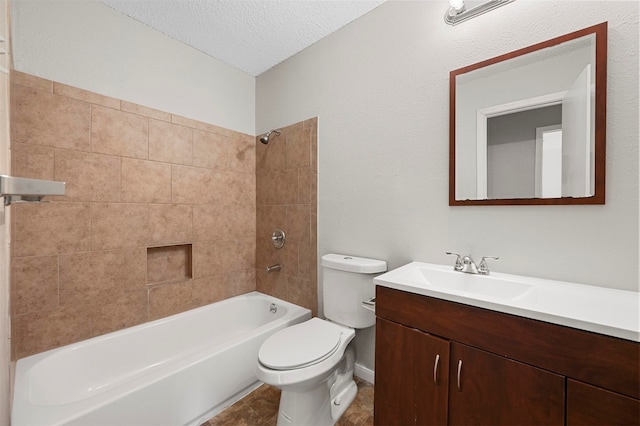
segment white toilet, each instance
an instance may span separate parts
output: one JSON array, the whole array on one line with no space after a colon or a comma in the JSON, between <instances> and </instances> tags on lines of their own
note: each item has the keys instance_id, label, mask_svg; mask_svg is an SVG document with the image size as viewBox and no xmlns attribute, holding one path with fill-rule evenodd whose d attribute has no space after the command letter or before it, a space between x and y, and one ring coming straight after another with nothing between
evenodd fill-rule
<instances>
[{"instance_id":1,"label":"white toilet","mask_svg":"<svg viewBox=\"0 0 640 426\"><path fill-rule=\"evenodd\" d=\"M357 387L353 379L355 360L354 350L349 345L355 335L355 328L366 328L375 325L375 313L363 307L363 302L374 297L373 277L385 271L387 266L385 261L334 254L322 256L324 313L327 319L313 318L303 323L286 328L269 337L260 347L256 372L258 379L282 390L277 425L312 425L317 426L334 425L353 400L357 392Z\"/></svg>"}]
</instances>

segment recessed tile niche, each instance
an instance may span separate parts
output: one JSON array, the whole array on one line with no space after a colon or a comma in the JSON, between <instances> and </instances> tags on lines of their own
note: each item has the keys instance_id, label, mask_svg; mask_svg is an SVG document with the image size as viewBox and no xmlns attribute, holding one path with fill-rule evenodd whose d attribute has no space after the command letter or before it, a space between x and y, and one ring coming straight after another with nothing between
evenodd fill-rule
<instances>
[{"instance_id":1,"label":"recessed tile niche","mask_svg":"<svg viewBox=\"0 0 640 426\"><path fill-rule=\"evenodd\" d=\"M184 281L192 278L192 244L182 244L178 245L174 245L150 247L147 248L147 286L167 283Z\"/></svg>"}]
</instances>

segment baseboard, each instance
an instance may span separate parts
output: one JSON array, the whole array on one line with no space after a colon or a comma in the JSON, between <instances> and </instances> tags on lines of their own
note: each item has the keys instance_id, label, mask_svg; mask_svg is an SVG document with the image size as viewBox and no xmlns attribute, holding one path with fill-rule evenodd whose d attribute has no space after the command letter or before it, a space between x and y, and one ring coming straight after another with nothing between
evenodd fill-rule
<instances>
[{"instance_id":1,"label":"baseboard","mask_svg":"<svg viewBox=\"0 0 640 426\"><path fill-rule=\"evenodd\" d=\"M355 366L354 371L354 375L359 378L372 384L374 384L374 378L375 374L374 371L360 364L356 363Z\"/></svg>"}]
</instances>

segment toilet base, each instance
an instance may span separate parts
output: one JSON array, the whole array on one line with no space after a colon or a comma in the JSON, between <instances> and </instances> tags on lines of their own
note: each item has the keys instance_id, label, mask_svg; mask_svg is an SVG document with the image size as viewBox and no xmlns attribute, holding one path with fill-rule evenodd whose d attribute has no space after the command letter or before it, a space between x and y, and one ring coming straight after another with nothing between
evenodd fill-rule
<instances>
[{"instance_id":1,"label":"toilet base","mask_svg":"<svg viewBox=\"0 0 640 426\"><path fill-rule=\"evenodd\" d=\"M357 391L357 386L352 379L350 383L346 383L340 393L336 395L330 400L332 396L326 386L322 385L304 392L298 391L294 392L282 391L281 396L278 414L277 426L293 426L304 425L333 426L346 410L355 398Z\"/></svg>"},{"instance_id":2,"label":"toilet base","mask_svg":"<svg viewBox=\"0 0 640 426\"><path fill-rule=\"evenodd\" d=\"M353 349L348 347L338 367L328 378L313 386L303 389L298 388L294 391L282 389L278 414L277 426L301 426L305 425L324 426L333 426L344 413L355 398L358 389L353 377L355 358Z\"/></svg>"}]
</instances>

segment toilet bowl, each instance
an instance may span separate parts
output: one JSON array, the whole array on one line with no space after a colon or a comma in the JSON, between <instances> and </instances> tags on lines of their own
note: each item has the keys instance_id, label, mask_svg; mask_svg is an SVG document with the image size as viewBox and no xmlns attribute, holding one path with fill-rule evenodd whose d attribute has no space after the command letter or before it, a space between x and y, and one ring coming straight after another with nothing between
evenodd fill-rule
<instances>
[{"instance_id":1,"label":"toilet bowl","mask_svg":"<svg viewBox=\"0 0 640 426\"><path fill-rule=\"evenodd\" d=\"M386 270L386 262L349 256L330 254L322 257L325 314L328 319L313 318L303 323L289 327L274 334L261 345L255 370L258 379L282 390L277 425L302 425L333 426L357 395L357 387L353 379L355 363L355 353L351 343L356 333L355 328L365 328L375 325L374 313L362 307L362 302L374 296L373 276Z\"/></svg>"}]
</instances>

